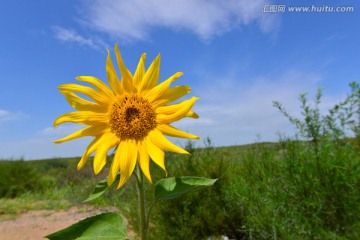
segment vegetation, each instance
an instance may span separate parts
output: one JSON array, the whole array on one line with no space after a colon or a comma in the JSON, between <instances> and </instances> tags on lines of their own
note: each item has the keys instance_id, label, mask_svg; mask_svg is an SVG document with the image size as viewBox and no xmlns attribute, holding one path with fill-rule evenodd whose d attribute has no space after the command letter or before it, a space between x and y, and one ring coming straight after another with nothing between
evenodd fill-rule
<instances>
[{"instance_id":1,"label":"vegetation","mask_svg":"<svg viewBox=\"0 0 360 240\"><path fill-rule=\"evenodd\" d=\"M76 166L78 158L63 159L54 159L31 161L0 161L0 219L12 218L12 215L20 213L27 210L46 209L63 209L82 202L87 195L90 194L97 181L104 176L97 176L95 177L89 165L85 170L80 172L76 171Z\"/></svg>"},{"instance_id":2,"label":"vegetation","mask_svg":"<svg viewBox=\"0 0 360 240\"><path fill-rule=\"evenodd\" d=\"M306 94L300 95L302 118L292 117L279 102L273 103L280 111L299 130L294 137L280 136L279 143L258 143L242 146L215 148L209 139L205 139L205 147L197 149L192 141L185 146L192 155L188 156L167 153L167 164L169 176L193 175L219 179L214 186L187 194L177 199L161 202L153 207L150 223L149 239L206 239L210 236L217 237L225 235L233 239L360 239L360 130L359 123L360 89L358 84L352 82L350 95L324 115L319 110L322 94L320 89L316 95L314 105L310 104ZM75 167L78 159L55 159L39 161L0 161L0 213L16 213L23 210L38 208L59 208L81 203L89 195L96 183L106 176L93 176L91 162L82 170L78 172ZM138 228L136 190L134 180L130 180L121 191L112 189L103 197L97 199L90 203L99 206L118 206L136 231ZM151 170L154 182L164 177L164 173L157 167L151 164ZM149 203L154 199L150 190L146 196ZM147 189L152 189L153 185L147 184Z\"/></svg>"}]
</instances>

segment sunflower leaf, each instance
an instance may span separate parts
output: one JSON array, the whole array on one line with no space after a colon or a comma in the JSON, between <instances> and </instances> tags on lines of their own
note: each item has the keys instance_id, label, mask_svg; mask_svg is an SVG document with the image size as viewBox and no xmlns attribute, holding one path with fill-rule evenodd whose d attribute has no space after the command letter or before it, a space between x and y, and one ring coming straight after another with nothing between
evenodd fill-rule
<instances>
[{"instance_id":1,"label":"sunflower leaf","mask_svg":"<svg viewBox=\"0 0 360 240\"><path fill-rule=\"evenodd\" d=\"M172 199L180 196L195 189L202 188L200 187L210 186L214 184L218 179L213 179L198 177L194 177L186 176L184 177L174 177L162 179L156 183L155 188L155 201L170 199Z\"/></svg>"},{"instance_id":2,"label":"sunflower leaf","mask_svg":"<svg viewBox=\"0 0 360 240\"><path fill-rule=\"evenodd\" d=\"M84 219L66 228L59 231L46 236L44 236L50 240L74 240L72 239L81 240L99 239L108 240L122 240L129 239L126 232L126 225L125 221L122 216L114 213L103 213L98 215Z\"/></svg>"},{"instance_id":3,"label":"sunflower leaf","mask_svg":"<svg viewBox=\"0 0 360 240\"><path fill-rule=\"evenodd\" d=\"M120 173L119 172L115 180L111 186L108 186L107 182L108 178L106 178L102 180L95 186L94 190L89 197L85 200L82 202L88 202L93 200L103 195L108 189L114 185L115 185L115 182L119 181L120 177Z\"/></svg>"}]
</instances>

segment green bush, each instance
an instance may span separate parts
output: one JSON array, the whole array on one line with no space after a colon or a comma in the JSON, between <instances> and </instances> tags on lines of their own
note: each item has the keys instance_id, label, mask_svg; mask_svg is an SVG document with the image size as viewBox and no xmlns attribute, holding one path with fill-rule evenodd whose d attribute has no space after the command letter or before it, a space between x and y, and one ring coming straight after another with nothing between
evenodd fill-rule
<instances>
[{"instance_id":1,"label":"green bush","mask_svg":"<svg viewBox=\"0 0 360 240\"><path fill-rule=\"evenodd\" d=\"M210 236L218 236L225 235L238 239L243 236L239 229L243 221L242 216L239 212L238 205L234 201L237 197L235 192L231 190L238 180L237 165L227 159L228 152L218 150L212 146L210 139L207 139L205 148L195 149L193 142L188 142L186 149L192 154L188 156L169 154L168 161L168 171L171 176L198 176L219 179L214 186L213 186L189 193L179 198L168 201L161 201L155 208L155 214L151 218L154 227L150 229L150 235L151 239L203 239Z\"/></svg>"},{"instance_id":2,"label":"green bush","mask_svg":"<svg viewBox=\"0 0 360 240\"><path fill-rule=\"evenodd\" d=\"M246 239L339 239L343 237L351 239L357 239L360 233L360 207L359 203L360 197L360 166L359 155L350 144L339 145L334 142L323 143L319 150L321 156L318 160L308 142L289 140L282 141L282 145L276 149L260 146L258 150L249 152L241 165L241 179L238 183L239 187L235 190L241 198L240 204L243 210L244 224L243 229L246 234Z\"/></svg>"},{"instance_id":3,"label":"green bush","mask_svg":"<svg viewBox=\"0 0 360 240\"><path fill-rule=\"evenodd\" d=\"M28 161L0 161L0 198L11 198L20 197L25 194L27 197L32 195L36 198L40 198L43 196L49 199L58 199L65 198L74 203L81 203L92 190L99 178L103 178L104 175L96 177L94 177L90 164L87 164L82 171L77 171L75 166L77 159L48 159L50 160Z\"/></svg>"},{"instance_id":4,"label":"green bush","mask_svg":"<svg viewBox=\"0 0 360 240\"><path fill-rule=\"evenodd\" d=\"M40 186L37 181L39 180L40 176L31 166L21 159L20 161L0 161L0 198L5 197L9 198L13 198L18 196L28 191L34 191L39 190Z\"/></svg>"},{"instance_id":5,"label":"green bush","mask_svg":"<svg viewBox=\"0 0 360 240\"><path fill-rule=\"evenodd\" d=\"M320 89L317 94L314 107L309 104L305 94L300 95L303 119L295 118L289 115L279 103L274 104L299 130L298 134L301 138L286 139L282 138L279 144L257 144L248 147L246 152L238 153L236 158L230 156L231 150L212 148L210 143L204 149L194 149L192 143L187 144L187 149L193 154L189 156L169 155L167 160L169 173L175 176L188 175L201 176L220 179L213 187L190 193L180 198L161 203L156 208L156 214L152 218L151 239L205 239L211 236L225 235L237 239L359 239L360 233L360 161L358 123L353 117L359 112L359 85L351 83L352 93L342 102L332 108L328 115L322 115L319 109L322 93ZM355 139L346 137L351 129L355 134Z\"/></svg>"}]
</instances>

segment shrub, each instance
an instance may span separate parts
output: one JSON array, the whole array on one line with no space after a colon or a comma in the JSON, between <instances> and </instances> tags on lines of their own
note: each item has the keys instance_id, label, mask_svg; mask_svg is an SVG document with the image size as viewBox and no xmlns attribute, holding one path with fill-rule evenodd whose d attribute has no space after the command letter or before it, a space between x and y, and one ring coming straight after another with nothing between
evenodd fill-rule
<instances>
[{"instance_id":1,"label":"shrub","mask_svg":"<svg viewBox=\"0 0 360 240\"><path fill-rule=\"evenodd\" d=\"M229 153L224 149L214 149L210 143L203 149L195 149L191 141L186 148L193 154L189 156L169 155L168 162L169 173L176 175L195 175L220 179L215 185L207 189L185 195L183 197L162 203L156 207L156 215L151 218L153 226L150 232L151 239L204 239L210 236L226 235L238 239L360 239L360 161L358 123L354 117L359 111L359 84L351 83L352 93L342 102L333 107L327 115L322 115L319 110L322 94L320 89L316 95L315 106L309 105L306 93L300 96L303 119L295 118L289 115L280 103L274 104L299 130L298 134L301 138L282 138L279 144L256 144L247 148L247 152L239 153L234 161L230 161ZM349 131L354 131L354 138L348 138Z\"/></svg>"},{"instance_id":2,"label":"shrub","mask_svg":"<svg viewBox=\"0 0 360 240\"><path fill-rule=\"evenodd\" d=\"M156 213L151 219L154 226L150 231L150 236L154 239L203 239L210 236L216 236L225 235L239 239L242 235L238 227L242 225L242 216L235 201L237 198L231 188L233 188L237 178L236 165L227 160L227 151L221 151L213 147L208 137L205 148L195 149L193 142L188 142L186 149L192 154L188 156L169 154L168 163L168 172L174 176L199 176L219 179L214 186L189 193L177 199L161 202L155 207Z\"/></svg>"},{"instance_id":3,"label":"shrub","mask_svg":"<svg viewBox=\"0 0 360 240\"><path fill-rule=\"evenodd\" d=\"M18 196L28 191L34 191L39 189L39 185L37 181L40 175L28 164L22 160L18 161L0 161L0 197L4 197L13 198Z\"/></svg>"}]
</instances>

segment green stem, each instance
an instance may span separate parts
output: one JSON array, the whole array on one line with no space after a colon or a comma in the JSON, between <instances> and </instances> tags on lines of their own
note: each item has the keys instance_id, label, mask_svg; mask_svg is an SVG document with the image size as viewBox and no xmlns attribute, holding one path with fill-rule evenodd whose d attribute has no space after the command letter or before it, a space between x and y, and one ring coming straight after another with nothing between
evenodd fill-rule
<instances>
[{"instance_id":1,"label":"green stem","mask_svg":"<svg viewBox=\"0 0 360 240\"><path fill-rule=\"evenodd\" d=\"M146 219L145 198L144 177L140 167L138 164L137 169L137 179L138 199L139 204L140 224L140 230L141 240L147 240L147 226Z\"/></svg>"},{"instance_id":2,"label":"green stem","mask_svg":"<svg viewBox=\"0 0 360 240\"><path fill-rule=\"evenodd\" d=\"M154 201L151 205L148 211L146 223L146 229L150 228L149 227L150 217L150 213L153 207L156 203L156 201Z\"/></svg>"}]
</instances>

